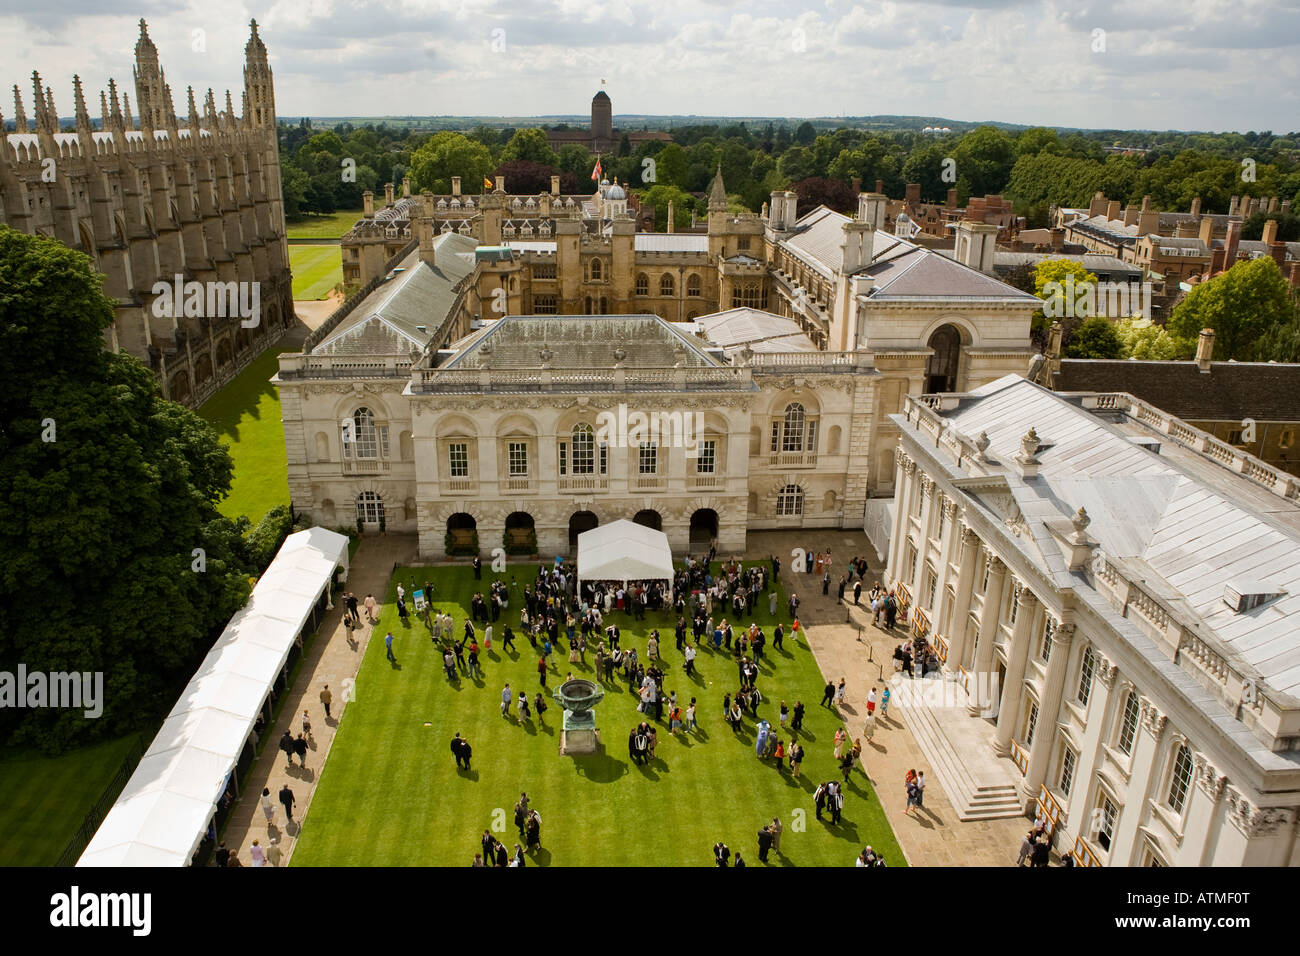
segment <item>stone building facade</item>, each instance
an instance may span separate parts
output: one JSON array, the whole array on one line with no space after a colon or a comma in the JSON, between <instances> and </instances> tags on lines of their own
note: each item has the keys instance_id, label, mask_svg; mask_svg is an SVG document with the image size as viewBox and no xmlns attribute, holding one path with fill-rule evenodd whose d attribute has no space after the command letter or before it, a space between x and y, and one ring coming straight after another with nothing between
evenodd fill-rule
<instances>
[{"instance_id":1,"label":"stone building facade","mask_svg":"<svg viewBox=\"0 0 1300 956\"><path fill-rule=\"evenodd\" d=\"M730 213L720 175L713 184L707 234L637 234L618 184L606 184L574 214L550 218L554 239L522 239L503 234L510 198L501 185L478 202L479 235L437 227L437 203L412 196L411 240L366 289L309 339L302 353L282 356L278 375L294 508L326 526L384 527L419 531L421 554L433 558L474 530L482 554L502 545L509 532L535 531L541 552L565 551L584 524L634 516L663 529L678 551L715 536L723 549L743 549L747 529L862 527L868 498L893 492L895 426L888 416L929 386L972 387L1029 366L1029 320L1039 301L993 279L985 245L969 241L957 261L875 231L873 198L855 220L820 208L796 220L793 194L777 194L769 217ZM711 450L702 460L665 445L654 451L622 445L590 452L597 416L620 408L651 414L700 416ZM581 472L564 463L576 445L584 448ZM996 227L971 222L967 239Z\"/></svg>"},{"instance_id":2,"label":"stone building facade","mask_svg":"<svg viewBox=\"0 0 1300 956\"><path fill-rule=\"evenodd\" d=\"M156 48L141 20L134 73L137 116L113 79L101 94L99 123L92 122L79 77L74 77L74 127L61 132L52 90L33 74L34 122L30 125L19 89L15 86L14 132L0 134L0 223L29 234L51 237L90 256L96 270L106 275L105 292L117 302L115 321L105 333L105 346L133 354L154 369L164 396L192 406L202 402L283 333L294 314L282 201L272 72L255 21L245 51L242 116L235 113L228 90L221 112L210 89L199 107L194 89L188 91L187 115L178 119ZM173 287L177 277L217 288L223 296L243 286L245 301L251 301L248 283L257 283L260 312L255 324L221 305L209 315L209 296L196 316L156 306L155 283Z\"/></svg>"},{"instance_id":3,"label":"stone building facade","mask_svg":"<svg viewBox=\"0 0 1300 956\"><path fill-rule=\"evenodd\" d=\"M888 574L906 606L907 627L937 648L944 679L914 682L948 690L925 698L967 701L970 713L951 707L949 739L964 741L963 764L1007 768L1026 813L1051 820L1057 849L1087 866L1294 866L1300 863L1300 672L1296 670L1300 535L1300 482L1125 394L1112 393L1055 394L1014 375L964 394L909 397L898 423L900 440L893 525L887 542Z\"/></svg>"}]
</instances>

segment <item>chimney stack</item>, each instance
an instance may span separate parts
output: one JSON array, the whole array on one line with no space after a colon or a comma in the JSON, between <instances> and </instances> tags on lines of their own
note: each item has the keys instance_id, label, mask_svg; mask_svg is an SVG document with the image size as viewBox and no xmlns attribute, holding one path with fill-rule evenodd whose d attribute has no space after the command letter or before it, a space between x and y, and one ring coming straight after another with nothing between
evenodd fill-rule
<instances>
[{"instance_id":1,"label":"chimney stack","mask_svg":"<svg viewBox=\"0 0 1300 956\"><path fill-rule=\"evenodd\" d=\"M374 192L366 189L363 193L363 214L366 219L374 219Z\"/></svg>"},{"instance_id":2,"label":"chimney stack","mask_svg":"<svg viewBox=\"0 0 1300 956\"><path fill-rule=\"evenodd\" d=\"M875 182L875 192L880 194L884 194L884 183L882 179L877 179Z\"/></svg>"},{"instance_id":3,"label":"chimney stack","mask_svg":"<svg viewBox=\"0 0 1300 956\"><path fill-rule=\"evenodd\" d=\"M909 205L919 204L921 200L921 184L917 183L909 183L905 185L905 202Z\"/></svg>"},{"instance_id":4,"label":"chimney stack","mask_svg":"<svg viewBox=\"0 0 1300 956\"><path fill-rule=\"evenodd\" d=\"M1065 243L1065 229L1060 227L1055 227L1050 230L1051 238L1051 246L1054 251L1061 251Z\"/></svg>"},{"instance_id":5,"label":"chimney stack","mask_svg":"<svg viewBox=\"0 0 1300 956\"><path fill-rule=\"evenodd\" d=\"M1199 220L1201 212L1201 198L1199 197L1192 198L1190 210L1191 215Z\"/></svg>"},{"instance_id":6,"label":"chimney stack","mask_svg":"<svg viewBox=\"0 0 1300 956\"><path fill-rule=\"evenodd\" d=\"M410 176L404 176L402 180L402 194L403 198L409 198L411 194Z\"/></svg>"},{"instance_id":7,"label":"chimney stack","mask_svg":"<svg viewBox=\"0 0 1300 956\"><path fill-rule=\"evenodd\" d=\"M505 179L504 175L495 176L496 186L494 191L498 192L505 193L506 189L505 184Z\"/></svg>"},{"instance_id":8,"label":"chimney stack","mask_svg":"<svg viewBox=\"0 0 1300 956\"><path fill-rule=\"evenodd\" d=\"M1270 246L1277 241L1278 223L1278 219L1268 219L1264 224L1261 239L1266 246Z\"/></svg>"},{"instance_id":9,"label":"chimney stack","mask_svg":"<svg viewBox=\"0 0 1300 956\"><path fill-rule=\"evenodd\" d=\"M451 187L453 196L461 196L461 177L457 176L451 176Z\"/></svg>"},{"instance_id":10,"label":"chimney stack","mask_svg":"<svg viewBox=\"0 0 1300 956\"><path fill-rule=\"evenodd\" d=\"M851 220L843 225L844 239L841 248L842 255L841 274L848 275L870 264L874 250L874 241L875 227L872 223L856 220Z\"/></svg>"},{"instance_id":11,"label":"chimney stack","mask_svg":"<svg viewBox=\"0 0 1300 956\"><path fill-rule=\"evenodd\" d=\"M666 232L670 234L674 233L675 228L674 224L675 210L675 205L673 200L669 198L667 207L666 226Z\"/></svg>"},{"instance_id":12,"label":"chimney stack","mask_svg":"<svg viewBox=\"0 0 1300 956\"><path fill-rule=\"evenodd\" d=\"M554 197L560 195L560 183L561 177L558 175L551 175L551 193Z\"/></svg>"},{"instance_id":13,"label":"chimney stack","mask_svg":"<svg viewBox=\"0 0 1300 956\"><path fill-rule=\"evenodd\" d=\"M1131 204L1124 208L1123 217L1123 222L1126 227L1137 225L1139 220L1139 210Z\"/></svg>"},{"instance_id":14,"label":"chimney stack","mask_svg":"<svg viewBox=\"0 0 1300 956\"><path fill-rule=\"evenodd\" d=\"M1209 216L1205 216L1200 219L1199 233L1199 237L1204 244L1207 250L1212 249L1212 243L1214 227L1214 220Z\"/></svg>"},{"instance_id":15,"label":"chimney stack","mask_svg":"<svg viewBox=\"0 0 1300 956\"><path fill-rule=\"evenodd\" d=\"M1281 201L1279 208L1279 212L1284 217L1290 213L1292 204L1291 199Z\"/></svg>"},{"instance_id":16,"label":"chimney stack","mask_svg":"<svg viewBox=\"0 0 1300 956\"><path fill-rule=\"evenodd\" d=\"M419 256L421 261L428 264L431 268L435 267L435 255L433 225L433 194L427 191L422 194L422 199L418 222Z\"/></svg>"},{"instance_id":17,"label":"chimney stack","mask_svg":"<svg viewBox=\"0 0 1300 956\"><path fill-rule=\"evenodd\" d=\"M1236 263L1239 242L1242 228L1242 220L1238 218L1230 221L1228 225L1224 248L1224 271L1229 269Z\"/></svg>"},{"instance_id":18,"label":"chimney stack","mask_svg":"<svg viewBox=\"0 0 1300 956\"><path fill-rule=\"evenodd\" d=\"M1278 203L1278 196L1274 196L1269 199L1268 206L1266 212L1272 213L1277 211Z\"/></svg>"},{"instance_id":19,"label":"chimney stack","mask_svg":"<svg viewBox=\"0 0 1300 956\"><path fill-rule=\"evenodd\" d=\"M391 181L385 184L384 193L386 206L391 207L394 203L394 185Z\"/></svg>"},{"instance_id":20,"label":"chimney stack","mask_svg":"<svg viewBox=\"0 0 1300 956\"><path fill-rule=\"evenodd\" d=\"M854 193L856 194L861 192L861 188L862 180L860 176L853 176L851 179L851 187Z\"/></svg>"},{"instance_id":21,"label":"chimney stack","mask_svg":"<svg viewBox=\"0 0 1300 956\"><path fill-rule=\"evenodd\" d=\"M999 229L997 225L971 221L967 219L957 223L955 253L958 261L969 267L991 275L994 270L994 258L996 239Z\"/></svg>"},{"instance_id":22,"label":"chimney stack","mask_svg":"<svg viewBox=\"0 0 1300 956\"><path fill-rule=\"evenodd\" d=\"M1121 219L1121 203L1117 200L1112 200L1107 203L1107 207L1105 213L1107 220L1112 221Z\"/></svg>"},{"instance_id":23,"label":"chimney stack","mask_svg":"<svg viewBox=\"0 0 1300 956\"><path fill-rule=\"evenodd\" d=\"M1196 356L1196 362L1201 373L1210 373L1215 333L1212 328L1203 328L1199 335Z\"/></svg>"},{"instance_id":24,"label":"chimney stack","mask_svg":"<svg viewBox=\"0 0 1300 956\"><path fill-rule=\"evenodd\" d=\"M1089 208L1089 218L1104 214L1106 212L1108 204L1106 197L1102 191L1097 191L1090 203Z\"/></svg>"},{"instance_id":25,"label":"chimney stack","mask_svg":"<svg viewBox=\"0 0 1300 956\"><path fill-rule=\"evenodd\" d=\"M1228 212L1228 216L1230 217L1238 215L1240 201L1240 197L1235 195L1231 197Z\"/></svg>"},{"instance_id":26,"label":"chimney stack","mask_svg":"<svg viewBox=\"0 0 1300 956\"><path fill-rule=\"evenodd\" d=\"M884 229L885 209L888 199L881 193L863 193L858 195L858 207L856 220L869 223L876 229Z\"/></svg>"},{"instance_id":27,"label":"chimney stack","mask_svg":"<svg viewBox=\"0 0 1300 956\"><path fill-rule=\"evenodd\" d=\"M958 197L958 192L956 188L949 188L946 194L945 207L949 209L954 209L957 207Z\"/></svg>"}]
</instances>

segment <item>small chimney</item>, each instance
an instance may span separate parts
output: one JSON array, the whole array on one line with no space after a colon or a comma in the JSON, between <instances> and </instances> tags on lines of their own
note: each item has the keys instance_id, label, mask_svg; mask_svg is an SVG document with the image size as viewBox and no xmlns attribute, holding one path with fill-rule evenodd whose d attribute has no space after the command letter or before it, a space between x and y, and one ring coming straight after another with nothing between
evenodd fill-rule
<instances>
[{"instance_id":1,"label":"small chimney","mask_svg":"<svg viewBox=\"0 0 1300 956\"><path fill-rule=\"evenodd\" d=\"M1144 205L1142 210L1139 215L1137 225L1139 235L1155 235L1159 234L1160 221L1159 211L1149 208L1149 202L1144 201Z\"/></svg>"},{"instance_id":2,"label":"small chimney","mask_svg":"<svg viewBox=\"0 0 1300 956\"><path fill-rule=\"evenodd\" d=\"M1194 197L1191 202L1190 210L1190 214L1199 220L1201 212L1201 206L1202 202L1200 197Z\"/></svg>"},{"instance_id":3,"label":"small chimney","mask_svg":"<svg viewBox=\"0 0 1300 956\"><path fill-rule=\"evenodd\" d=\"M551 194L557 197L560 193L560 183L561 177L558 175L551 175Z\"/></svg>"},{"instance_id":4,"label":"small chimney","mask_svg":"<svg viewBox=\"0 0 1300 956\"><path fill-rule=\"evenodd\" d=\"M1089 208L1089 218L1104 214L1107 210L1108 203L1103 191L1097 191L1090 203Z\"/></svg>"},{"instance_id":5,"label":"small chimney","mask_svg":"<svg viewBox=\"0 0 1300 956\"><path fill-rule=\"evenodd\" d=\"M370 219L374 218L374 192L366 189L363 193L363 214L365 218Z\"/></svg>"},{"instance_id":6,"label":"small chimney","mask_svg":"<svg viewBox=\"0 0 1300 956\"><path fill-rule=\"evenodd\" d=\"M910 205L915 204L919 204L921 200L921 184L917 183L909 183L905 185L905 203Z\"/></svg>"},{"instance_id":7,"label":"small chimney","mask_svg":"<svg viewBox=\"0 0 1300 956\"><path fill-rule=\"evenodd\" d=\"M403 198L409 198L411 195L410 176L404 176L402 180L402 194Z\"/></svg>"},{"instance_id":8,"label":"small chimney","mask_svg":"<svg viewBox=\"0 0 1300 956\"><path fill-rule=\"evenodd\" d=\"M1277 241L1278 223L1278 219L1268 219L1264 224L1262 234L1262 241L1266 246L1270 246Z\"/></svg>"},{"instance_id":9,"label":"small chimney","mask_svg":"<svg viewBox=\"0 0 1300 956\"><path fill-rule=\"evenodd\" d=\"M880 194L884 194L884 181L881 179L877 179L875 182L875 192Z\"/></svg>"},{"instance_id":10,"label":"small chimney","mask_svg":"<svg viewBox=\"0 0 1300 956\"><path fill-rule=\"evenodd\" d=\"M391 207L394 203L394 194L395 188L393 182L385 183L385 205Z\"/></svg>"},{"instance_id":11,"label":"small chimney","mask_svg":"<svg viewBox=\"0 0 1300 956\"><path fill-rule=\"evenodd\" d=\"M1121 219L1121 203L1117 200L1113 200L1108 202L1105 213L1107 220L1114 221Z\"/></svg>"},{"instance_id":12,"label":"small chimney","mask_svg":"<svg viewBox=\"0 0 1300 956\"><path fill-rule=\"evenodd\" d=\"M957 207L958 197L958 192L956 188L948 188L946 195L945 206L949 209L954 209Z\"/></svg>"},{"instance_id":13,"label":"small chimney","mask_svg":"<svg viewBox=\"0 0 1300 956\"><path fill-rule=\"evenodd\" d=\"M854 194L860 193L861 191L862 180L860 176L853 176L851 179L851 187Z\"/></svg>"},{"instance_id":14,"label":"small chimney","mask_svg":"<svg viewBox=\"0 0 1300 956\"><path fill-rule=\"evenodd\" d=\"M1065 229L1060 227L1051 228L1051 246L1053 250L1058 251L1062 250L1065 243Z\"/></svg>"},{"instance_id":15,"label":"small chimney","mask_svg":"<svg viewBox=\"0 0 1300 956\"><path fill-rule=\"evenodd\" d=\"M453 196L461 196L461 177L457 176L451 176L451 187Z\"/></svg>"},{"instance_id":16,"label":"small chimney","mask_svg":"<svg viewBox=\"0 0 1300 956\"><path fill-rule=\"evenodd\" d=\"M1231 197L1228 212L1229 217L1235 216L1239 214L1240 197L1235 195Z\"/></svg>"},{"instance_id":17,"label":"small chimney","mask_svg":"<svg viewBox=\"0 0 1300 956\"><path fill-rule=\"evenodd\" d=\"M1210 327L1201 330L1199 335L1196 356L1196 362L1201 373L1210 373L1215 333Z\"/></svg>"},{"instance_id":18,"label":"small chimney","mask_svg":"<svg viewBox=\"0 0 1300 956\"><path fill-rule=\"evenodd\" d=\"M674 233L674 227L675 205L673 200L669 198L667 207L666 228L667 233Z\"/></svg>"},{"instance_id":19,"label":"small chimney","mask_svg":"<svg viewBox=\"0 0 1300 956\"><path fill-rule=\"evenodd\" d=\"M1277 211L1278 203L1279 201L1277 195L1272 197L1270 197L1267 209L1267 212L1272 213Z\"/></svg>"},{"instance_id":20,"label":"small chimney","mask_svg":"<svg viewBox=\"0 0 1300 956\"><path fill-rule=\"evenodd\" d=\"M1284 217L1290 213L1292 205L1292 201L1290 199L1281 201L1279 208L1279 212Z\"/></svg>"},{"instance_id":21,"label":"small chimney","mask_svg":"<svg viewBox=\"0 0 1300 956\"><path fill-rule=\"evenodd\" d=\"M1224 248L1224 271L1229 269L1236 263L1238 248L1242 226L1242 220L1238 218L1230 221L1228 225Z\"/></svg>"},{"instance_id":22,"label":"small chimney","mask_svg":"<svg viewBox=\"0 0 1300 956\"><path fill-rule=\"evenodd\" d=\"M499 175L495 177L496 184L495 191L504 193L506 191L505 184L505 179L504 175Z\"/></svg>"},{"instance_id":23,"label":"small chimney","mask_svg":"<svg viewBox=\"0 0 1300 956\"><path fill-rule=\"evenodd\" d=\"M1275 241L1269 245L1268 251L1270 255L1278 265L1280 269L1285 276L1286 265L1287 247L1285 242Z\"/></svg>"}]
</instances>

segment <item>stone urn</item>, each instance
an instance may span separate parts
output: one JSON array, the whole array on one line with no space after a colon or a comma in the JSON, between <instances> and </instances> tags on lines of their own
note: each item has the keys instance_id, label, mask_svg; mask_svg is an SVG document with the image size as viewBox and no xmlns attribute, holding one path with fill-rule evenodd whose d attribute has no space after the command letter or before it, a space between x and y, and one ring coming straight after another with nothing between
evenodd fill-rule
<instances>
[{"instance_id":1,"label":"stone urn","mask_svg":"<svg viewBox=\"0 0 1300 956\"><path fill-rule=\"evenodd\" d=\"M552 696L560 703L564 711L560 748L561 754L589 754L597 752L599 745L598 731L595 725L594 708L604 697L604 690L599 684L587 679L576 678L563 682Z\"/></svg>"}]
</instances>

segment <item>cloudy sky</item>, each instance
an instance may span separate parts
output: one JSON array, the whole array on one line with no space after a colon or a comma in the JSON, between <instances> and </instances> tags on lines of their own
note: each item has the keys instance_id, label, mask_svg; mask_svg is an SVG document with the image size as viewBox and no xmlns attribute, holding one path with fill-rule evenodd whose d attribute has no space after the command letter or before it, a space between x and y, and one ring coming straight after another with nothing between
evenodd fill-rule
<instances>
[{"instance_id":1,"label":"cloudy sky","mask_svg":"<svg viewBox=\"0 0 1300 956\"><path fill-rule=\"evenodd\" d=\"M58 112L71 115L73 73L81 73L93 116L98 114L98 92L110 75L129 88L138 18L146 17L180 109L185 87L233 89L237 108L248 19L256 17L271 56L279 115L527 115L584 113L603 79L618 113L817 116L904 114L1097 128L1266 129L1282 132L1300 128L1300 0L1011 0L872 2L777 0L363 0L7 0L0 15L1 84L20 84L30 116L32 69L54 85ZM12 119L12 95L5 95L0 110Z\"/></svg>"}]
</instances>

